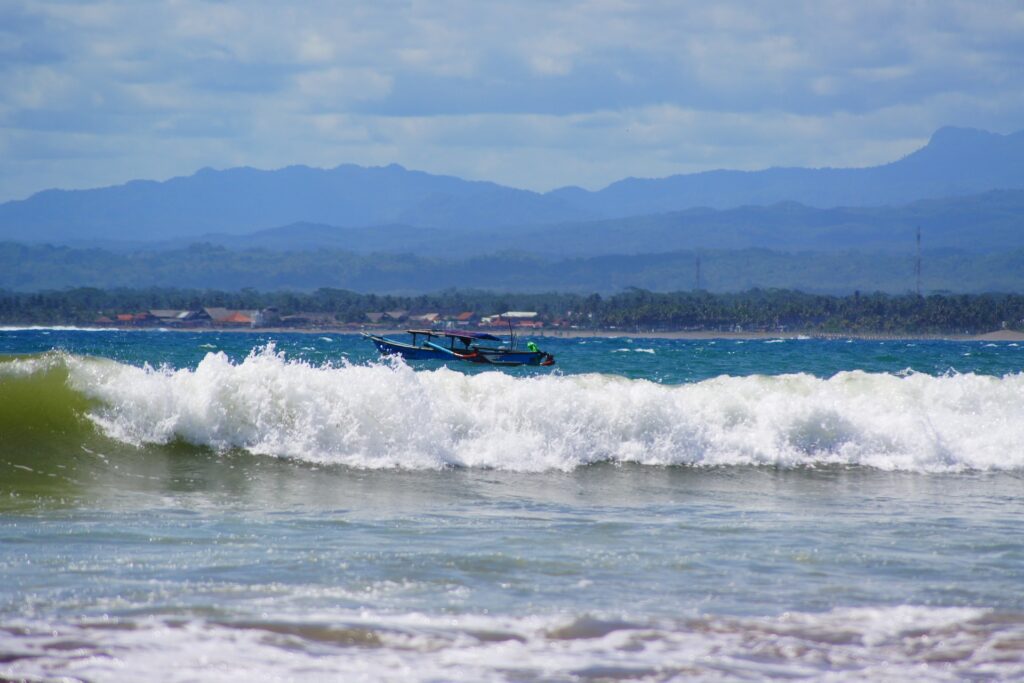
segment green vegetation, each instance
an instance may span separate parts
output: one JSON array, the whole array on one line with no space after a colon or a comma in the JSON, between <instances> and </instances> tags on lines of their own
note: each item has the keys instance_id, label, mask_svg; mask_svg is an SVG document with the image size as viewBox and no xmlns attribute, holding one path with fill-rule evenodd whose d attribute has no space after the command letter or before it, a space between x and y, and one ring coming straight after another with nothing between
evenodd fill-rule
<instances>
[{"instance_id":1,"label":"green vegetation","mask_svg":"<svg viewBox=\"0 0 1024 683\"><path fill-rule=\"evenodd\" d=\"M452 290L411 297L364 294L344 290L323 288L311 293L245 290L236 292L165 289L76 289L27 293L0 291L0 324L91 324L99 316L156 309L197 309L208 305L249 310L276 307L282 315L317 312L331 314L339 324L365 324L366 313L398 309L441 312L474 311L481 316L511 310L536 310L543 319L587 329L596 328L675 330L693 329L720 330L776 330L832 332L923 333L979 333L1003 328L1024 329L1024 295L1002 294L935 294L927 296L875 294L843 296L817 295L788 290L750 290L742 293L714 294L702 291L663 293L634 289L605 298L597 294L546 293L534 294Z\"/></svg>"},{"instance_id":2,"label":"green vegetation","mask_svg":"<svg viewBox=\"0 0 1024 683\"><path fill-rule=\"evenodd\" d=\"M510 252L456 259L404 254L359 254L338 250L276 252L259 249L233 250L206 244L169 251L112 252L104 250L0 243L0 289L27 291L82 286L135 289L152 287L239 290L247 287L311 291L323 287L369 292L409 294L453 288L516 291L567 291L608 295L632 286L657 291L687 290L695 286L695 251L560 259ZM902 293L914 287L913 253L813 252L784 252L759 249L701 251L701 288L716 292L737 292L757 287L787 289L844 295L857 290ZM976 253L952 250L925 251L922 286L924 291L947 290L962 292L1024 292L1024 249Z\"/></svg>"}]
</instances>

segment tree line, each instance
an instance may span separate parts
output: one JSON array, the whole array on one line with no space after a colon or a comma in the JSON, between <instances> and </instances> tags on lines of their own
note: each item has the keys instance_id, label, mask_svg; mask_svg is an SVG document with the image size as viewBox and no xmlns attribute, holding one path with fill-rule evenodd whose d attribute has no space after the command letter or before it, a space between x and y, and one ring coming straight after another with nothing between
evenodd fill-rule
<instances>
[{"instance_id":1,"label":"tree line","mask_svg":"<svg viewBox=\"0 0 1024 683\"><path fill-rule=\"evenodd\" d=\"M1003 328L1024 329L1024 294L961 294L941 293L925 296L876 293L839 296L812 294L791 290L759 289L723 294L695 291L660 293L634 288L612 295L561 293L505 293L455 289L415 296L365 294L340 289L322 288L312 292L239 290L233 291L155 288L145 289L101 289L88 287L35 292L0 291L0 325L51 324L87 325L99 317L157 309L197 309L208 307L250 310L276 308L282 316L305 313L331 314L339 324L366 324L367 313L392 310L451 313L470 310L478 315L489 315L511 310L537 311L542 319L587 329L662 330L788 330L792 331L890 333L978 333Z\"/></svg>"}]
</instances>

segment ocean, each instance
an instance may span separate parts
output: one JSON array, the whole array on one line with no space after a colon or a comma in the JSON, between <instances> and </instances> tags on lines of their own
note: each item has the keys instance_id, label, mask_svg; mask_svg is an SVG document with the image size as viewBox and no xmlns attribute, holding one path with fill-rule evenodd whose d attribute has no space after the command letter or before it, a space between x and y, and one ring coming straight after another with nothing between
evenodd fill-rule
<instances>
[{"instance_id":1,"label":"ocean","mask_svg":"<svg viewBox=\"0 0 1024 683\"><path fill-rule=\"evenodd\" d=\"M1024 344L944 341L785 340L537 339L559 362L552 368L489 369L379 359L370 343L354 335L135 331L7 328L0 338L0 679L36 681L343 681L1004 680L1024 675Z\"/></svg>"}]
</instances>

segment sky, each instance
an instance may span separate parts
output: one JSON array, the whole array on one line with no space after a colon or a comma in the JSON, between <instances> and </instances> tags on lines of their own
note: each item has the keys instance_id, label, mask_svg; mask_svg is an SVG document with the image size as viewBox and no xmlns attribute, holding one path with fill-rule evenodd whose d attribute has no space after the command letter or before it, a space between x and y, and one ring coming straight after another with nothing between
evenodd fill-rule
<instances>
[{"instance_id":1,"label":"sky","mask_svg":"<svg viewBox=\"0 0 1024 683\"><path fill-rule=\"evenodd\" d=\"M568 185L597 189L626 176L657 177L719 168L756 169L774 166L868 166L897 159L926 143L937 127L956 124L1008 134L1024 128L1024 6L1019 0L951 1L648 1L598 0L296 2L185 0L34 1L0 0L0 201L23 198L46 188L77 189L190 174L201 168L402 164L406 167L542 191Z\"/></svg>"}]
</instances>

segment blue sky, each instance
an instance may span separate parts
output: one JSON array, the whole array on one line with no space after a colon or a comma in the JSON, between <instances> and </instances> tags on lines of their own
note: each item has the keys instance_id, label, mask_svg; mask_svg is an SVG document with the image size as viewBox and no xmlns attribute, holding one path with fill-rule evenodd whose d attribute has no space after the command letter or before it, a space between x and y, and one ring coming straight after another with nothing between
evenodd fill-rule
<instances>
[{"instance_id":1,"label":"blue sky","mask_svg":"<svg viewBox=\"0 0 1024 683\"><path fill-rule=\"evenodd\" d=\"M1024 127L1024 5L1020 1L917 1L629 2L618 0L487 2L460 0L341 2L142 0L35 2L0 1L0 202L52 187L82 188L190 174L199 168L313 166L402 164L408 167L539 190L574 184L594 189L625 176L653 177L718 168L756 169L771 166L863 166L893 160L924 144L936 127L951 124L1009 133Z\"/></svg>"}]
</instances>

